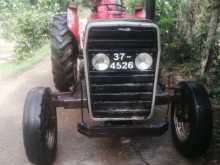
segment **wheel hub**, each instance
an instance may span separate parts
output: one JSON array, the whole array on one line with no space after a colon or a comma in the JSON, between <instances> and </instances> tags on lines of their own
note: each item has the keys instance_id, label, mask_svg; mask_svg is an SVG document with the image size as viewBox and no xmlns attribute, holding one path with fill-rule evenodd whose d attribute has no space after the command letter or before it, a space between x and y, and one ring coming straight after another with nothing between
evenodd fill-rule
<instances>
[{"instance_id":1,"label":"wheel hub","mask_svg":"<svg viewBox=\"0 0 220 165\"><path fill-rule=\"evenodd\" d=\"M46 143L48 148L51 150L52 150L55 142L55 135L54 137L55 130L53 129L49 129L51 130L47 130L45 140L46 138Z\"/></svg>"},{"instance_id":2,"label":"wheel hub","mask_svg":"<svg viewBox=\"0 0 220 165\"><path fill-rule=\"evenodd\" d=\"M185 115L185 119L183 120L179 120L177 113L177 111L175 111L174 116L174 122L177 135L180 140L183 141L187 140L188 136L189 137L191 130L191 125L189 121L190 120L186 120L187 115Z\"/></svg>"}]
</instances>

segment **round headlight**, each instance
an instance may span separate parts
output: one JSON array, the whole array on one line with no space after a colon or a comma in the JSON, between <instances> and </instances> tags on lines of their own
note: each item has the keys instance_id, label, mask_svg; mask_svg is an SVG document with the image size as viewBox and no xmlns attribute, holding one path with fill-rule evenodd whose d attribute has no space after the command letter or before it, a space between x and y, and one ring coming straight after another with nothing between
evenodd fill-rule
<instances>
[{"instance_id":1,"label":"round headlight","mask_svg":"<svg viewBox=\"0 0 220 165\"><path fill-rule=\"evenodd\" d=\"M99 71L102 71L107 70L110 64L110 60L109 57L102 53L98 53L98 54L94 56L92 60L92 64L95 69Z\"/></svg>"},{"instance_id":2,"label":"round headlight","mask_svg":"<svg viewBox=\"0 0 220 165\"><path fill-rule=\"evenodd\" d=\"M135 64L138 69L142 71L149 69L152 65L153 64L153 60L151 55L147 53L141 53L136 57L135 62Z\"/></svg>"}]
</instances>

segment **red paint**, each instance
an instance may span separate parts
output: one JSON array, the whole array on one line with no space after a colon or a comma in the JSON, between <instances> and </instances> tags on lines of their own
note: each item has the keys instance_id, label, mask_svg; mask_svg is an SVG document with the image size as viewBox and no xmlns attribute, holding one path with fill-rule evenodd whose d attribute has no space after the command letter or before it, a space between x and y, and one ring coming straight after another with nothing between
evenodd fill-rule
<instances>
[{"instance_id":1,"label":"red paint","mask_svg":"<svg viewBox=\"0 0 220 165\"><path fill-rule=\"evenodd\" d=\"M141 3L137 3L135 7L135 16L136 18L145 19L145 13L143 9L144 9L143 5Z\"/></svg>"},{"instance_id":2,"label":"red paint","mask_svg":"<svg viewBox=\"0 0 220 165\"><path fill-rule=\"evenodd\" d=\"M136 11L135 14L135 18L144 19L145 19L145 13L142 11Z\"/></svg>"},{"instance_id":3,"label":"red paint","mask_svg":"<svg viewBox=\"0 0 220 165\"><path fill-rule=\"evenodd\" d=\"M73 34L78 43L79 47L80 45L80 40L79 27L79 23L78 10L77 6L70 6L67 11L67 15L68 19L67 18L68 23L68 27L69 29Z\"/></svg>"},{"instance_id":4,"label":"red paint","mask_svg":"<svg viewBox=\"0 0 220 165\"><path fill-rule=\"evenodd\" d=\"M143 7L138 4L137 8L134 15L130 15L128 14L123 6L123 4L122 0L91 0L94 4L96 6L94 10L92 10L91 15L90 13L89 20L95 21L94 20L104 20L127 19L145 19L145 15L143 11ZM71 4L68 9L67 14L68 12L68 26L70 30L73 34L77 41L79 46L80 46L80 42L79 25L78 9L76 5Z\"/></svg>"},{"instance_id":5,"label":"red paint","mask_svg":"<svg viewBox=\"0 0 220 165\"><path fill-rule=\"evenodd\" d=\"M94 20L97 19L117 19L126 18L130 17L128 15L122 7L116 5L116 4L120 5L121 4L122 6L122 3L117 3L117 0L101 0L98 2L96 2L96 10L93 11L90 16L90 19ZM111 5L106 5L109 4Z\"/></svg>"}]
</instances>

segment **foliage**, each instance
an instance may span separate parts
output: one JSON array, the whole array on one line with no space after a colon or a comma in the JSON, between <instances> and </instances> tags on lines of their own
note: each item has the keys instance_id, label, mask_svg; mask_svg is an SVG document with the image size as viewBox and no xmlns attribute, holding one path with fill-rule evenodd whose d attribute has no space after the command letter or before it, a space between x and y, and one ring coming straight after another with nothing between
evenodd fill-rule
<instances>
[{"instance_id":1,"label":"foliage","mask_svg":"<svg viewBox=\"0 0 220 165\"><path fill-rule=\"evenodd\" d=\"M17 0L11 1L13 0L4 1L6 0L0 0L0 18L1 24L3 31L3 36L8 39L16 42L16 56L17 60L22 60L32 56L34 51L40 47L41 47L44 42L48 37L48 25L49 19L53 13L61 8L58 3L54 3L54 1L50 0L43 0L33 1L23 0L21 1Z\"/></svg>"},{"instance_id":2,"label":"foliage","mask_svg":"<svg viewBox=\"0 0 220 165\"><path fill-rule=\"evenodd\" d=\"M177 19L177 13L175 12L177 8L177 0L163 1L165 0L158 0L156 5L157 11L157 18L159 18L160 26L161 30L162 46L162 63L165 64L171 64L173 63L182 64L186 62L189 62L191 58L192 58L194 53L193 49L190 44L189 44L181 33L179 33L177 27L176 29Z\"/></svg>"},{"instance_id":3,"label":"foliage","mask_svg":"<svg viewBox=\"0 0 220 165\"><path fill-rule=\"evenodd\" d=\"M187 73L190 73L189 77L196 76L197 78L200 74L201 67L202 53L208 43L207 44L208 33L212 27L208 24L210 24L211 14L213 10L211 3L207 0L168 0L157 0L157 16L160 20L161 33L162 39L162 62L164 67L178 65L183 65L187 66ZM215 44L211 46L210 52L212 59L210 60L209 69L206 74L199 78L199 80L203 81L209 88L213 97L220 97L220 89L219 91L220 83L220 43L220 25L215 40ZM220 18L220 15L217 16Z\"/></svg>"},{"instance_id":4,"label":"foliage","mask_svg":"<svg viewBox=\"0 0 220 165\"><path fill-rule=\"evenodd\" d=\"M47 31L48 23L48 13L40 12L39 14L39 10L23 10L23 12L17 14L16 17L18 18L16 18L11 21L7 22L8 24L4 25L8 27L7 29L11 29L9 34L5 33L12 39L16 41L16 48L17 60L21 60L33 54L32 50L33 51L40 47L45 39L47 39L48 29ZM12 23L17 26L12 26L11 27Z\"/></svg>"}]
</instances>

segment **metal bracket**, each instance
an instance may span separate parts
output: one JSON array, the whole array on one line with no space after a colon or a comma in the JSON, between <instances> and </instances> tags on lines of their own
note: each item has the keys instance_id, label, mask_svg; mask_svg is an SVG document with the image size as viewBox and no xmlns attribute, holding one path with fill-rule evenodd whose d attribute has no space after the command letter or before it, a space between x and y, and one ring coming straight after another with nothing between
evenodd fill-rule
<instances>
[{"instance_id":1,"label":"metal bracket","mask_svg":"<svg viewBox=\"0 0 220 165\"><path fill-rule=\"evenodd\" d=\"M82 88L78 87L73 91L75 92L70 92L58 93L60 92L54 93L52 94L53 102L56 108L57 107L61 107L65 109L77 109L81 108L82 105L84 109L85 108L88 108L88 100L86 94L86 86L84 80L82 86L83 90L83 93L86 95L83 95L83 100L81 97L81 89ZM166 92L158 92L156 95L156 105L167 105L174 101L176 99L178 99L178 95L174 93L175 89L167 89Z\"/></svg>"},{"instance_id":2,"label":"metal bracket","mask_svg":"<svg viewBox=\"0 0 220 165\"><path fill-rule=\"evenodd\" d=\"M76 93L74 94L71 92L67 92L65 93L54 93L53 96L53 102L56 107L62 107L66 109L76 108L80 108L81 106L81 98L80 94ZM175 98L175 96L171 95L170 95L167 93L163 93L161 94L157 94L156 97L156 105L165 105L171 103ZM82 101L83 103L83 108L87 108L88 106L88 100L85 96Z\"/></svg>"},{"instance_id":3,"label":"metal bracket","mask_svg":"<svg viewBox=\"0 0 220 165\"><path fill-rule=\"evenodd\" d=\"M85 123L79 123L78 126L78 130L80 133L85 135L89 137L132 137L151 136L160 136L164 134L168 129L169 125L169 122L155 122L157 123L152 123L149 125L137 125L125 126L121 125L115 126L90 126Z\"/></svg>"},{"instance_id":4,"label":"metal bracket","mask_svg":"<svg viewBox=\"0 0 220 165\"><path fill-rule=\"evenodd\" d=\"M53 102L56 107L61 107L65 109L76 109L81 108L82 104L84 109L88 107L87 105L88 101L87 98L84 97L82 101L80 93L78 93L78 92L74 94L72 92L68 92L66 93L54 93L53 96Z\"/></svg>"}]
</instances>

